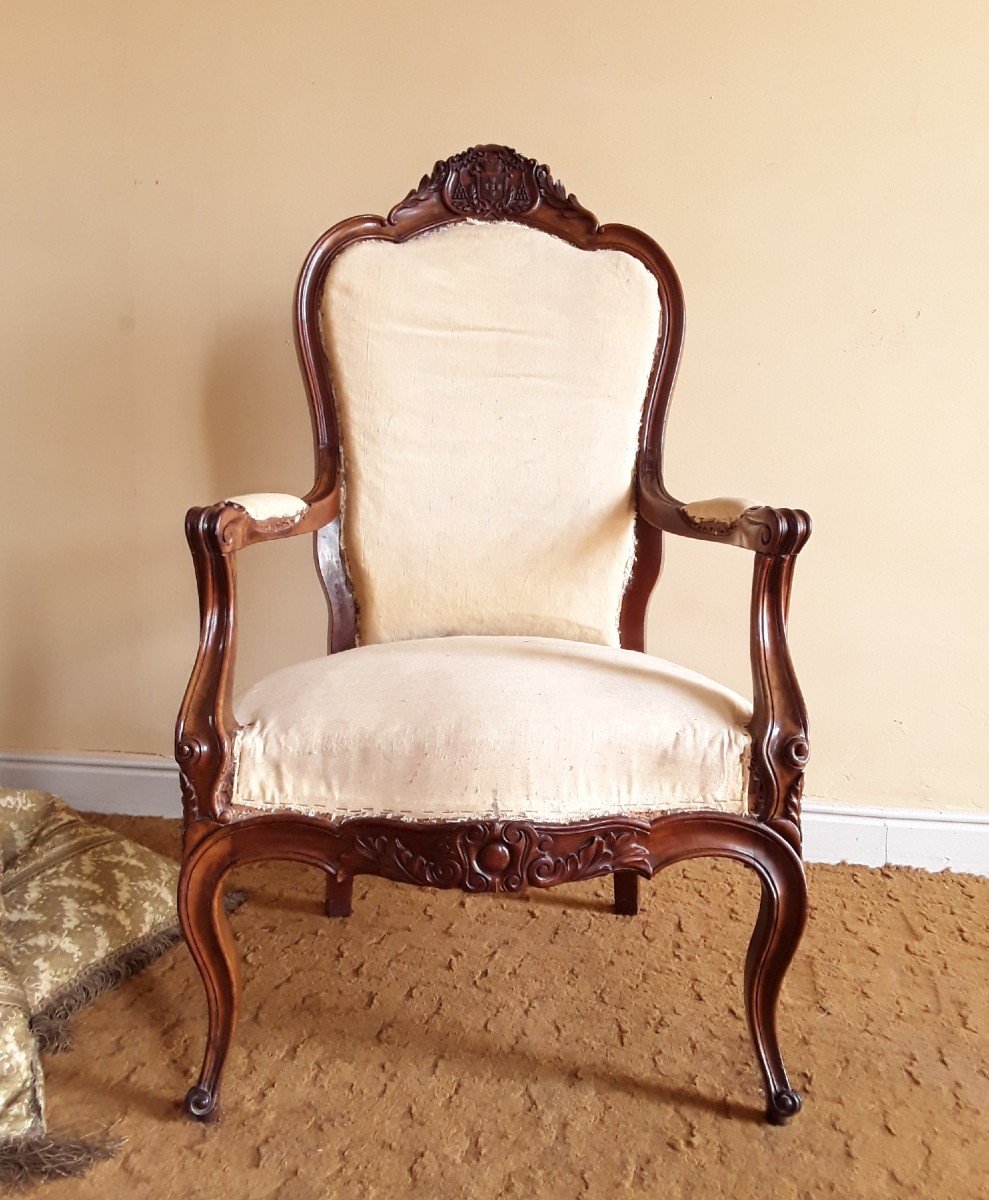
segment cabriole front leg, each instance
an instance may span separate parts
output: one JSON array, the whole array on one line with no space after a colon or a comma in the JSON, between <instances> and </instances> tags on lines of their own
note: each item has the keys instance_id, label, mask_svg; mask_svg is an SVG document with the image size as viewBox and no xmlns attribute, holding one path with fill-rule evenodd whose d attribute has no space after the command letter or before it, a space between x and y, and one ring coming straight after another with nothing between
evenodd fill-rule
<instances>
[{"instance_id":1,"label":"cabriole front leg","mask_svg":"<svg viewBox=\"0 0 989 1200\"><path fill-rule=\"evenodd\" d=\"M747 953L744 981L746 1011L750 1032L763 1077L767 1102L766 1116L770 1124L783 1125L801 1109L800 1094L791 1087L782 1059L777 1030L777 1009L782 982L800 941L807 915L807 890L803 868L796 856L776 854L755 865L761 881L761 899L759 913Z\"/></svg>"},{"instance_id":2,"label":"cabriole front leg","mask_svg":"<svg viewBox=\"0 0 989 1200\"><path fill-rule=\"evenodd\" d=\"M704 857L726 858L743 864L757 873L762 888L759 915L749 944L744 975L745 1002L749 1028L765 1086L767 1120L773 1124L783 1124L801 1109L800 1097L790 1084L783 1063L777 1032L776 1016L782 981L798 947L807 917L807 889L802 861L791 843L764 822L752 818L713 813L687 813L655 821L650 837L650 861L654 873L677 862Z\"/></svg>"},{"instance_id":3,"label":"cabriole front leg","mask_svg":"<svg viewBox=\"0 0 989 1200\"><path fill-rule=\"evenodd\" d=\"M192 1117L204 1121L217 1120L220 1079L236 1027L241 987L240 971L232 931L224 910L223 877L230 866L229 859L215 843L192 853L182 866L178 890L178 913L183 935L202 978L206 995L208 1018L206 1047L198 1082L189 1091L185 1099L185 1110Z\"/></svg>"}]
</instances>

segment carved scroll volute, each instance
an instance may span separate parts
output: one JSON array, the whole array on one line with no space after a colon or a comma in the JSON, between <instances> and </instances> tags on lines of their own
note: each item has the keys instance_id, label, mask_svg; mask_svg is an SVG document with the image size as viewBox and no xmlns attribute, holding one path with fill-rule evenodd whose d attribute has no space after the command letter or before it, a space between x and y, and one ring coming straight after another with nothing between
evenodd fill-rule
<instances>
[{"instance_id":1,"label":"carved scroll volute","mask_svg":"<svg viewBox=\"0 0 989 1200\"><path fill-rule=\"evenodd\" d=\"M439 221L452 215L467 218L524 220L543 204L586 225L591 229L597 229L597 219L587 210L552 177L549 168L519 154L509 147L494 145L479 145L436 163L431 174L422 178L419 186L389 212L388 223L394 225L411 217L422 217L432 210Z\"/></svg>"},{"instance_id":2,"label":"carved scroll volute","mask_svg":"<svg viewBox=\"0 0 989 1200\"><path fill-rule=\"evenodd\" d=\"M236 651L235 602L236 579L234 554L224 552L228 538L223 524L230 511L223 506L191 510L186 519L186 532L195 566L199 594L201 627L199 648L176 726L175 757L179 767L187 834L198 821L208 819L226 824L233 816L229 806L233 742L236 726L232 710L232 682Z\"/></svg>"},{"instance_id":3,"label":"carved scroll volute","mask_svg":"<svg viewBox=\"0 0 989 1200\"><path fill-rule=\"evenodd\" d=\"M752 739L749 807L760 819L771 823L799 849L800 841L800 810L804 773L810 755L806 709L790 656L787 638L787 615L795 555L775 556L756 554L753 584L751 646L754 706L751 728Z\"/></svg>"}]
</instances>

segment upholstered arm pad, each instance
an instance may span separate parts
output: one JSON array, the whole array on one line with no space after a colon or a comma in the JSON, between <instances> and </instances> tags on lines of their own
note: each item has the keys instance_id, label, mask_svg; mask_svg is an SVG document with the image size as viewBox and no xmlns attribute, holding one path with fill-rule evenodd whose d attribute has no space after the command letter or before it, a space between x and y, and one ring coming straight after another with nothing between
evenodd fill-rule
<instances>
[{"instance_id":1,"label":"upholstered arm pad","mask_svg":"<svg viewBox=\"0 0 989 1200\"><path fill-rule=\"evenodd\" d=\"M717 497L705 500L689 502L681 507L682 513L692 524L713 529L717 531L730 529L738 524L745 512L758 506L747 500L735 497Z\"/></svg>"},{"instance_id":2,"label":"upholstered arm pad","mask_svg":"<svg viewBox=\"0 0 989 1200\"><path fill-rule=\"evenodd\" d=\"M339 516L340 492L332 483L319 477L307 498L271 493L237 495L208 507L192 507L186 515L186 534L195 564L200 601L201 626L199 652L182 705L176 731L176 758L182 771L187 834L202 816L222 823L230 819L227 770L237 725L231 702L236 655L236 577L234 552L253 543L316 532Z\"/></svg>"},{"instance_id":3,"label":"upholstered arm pad","mask_svg":"<svg viewBox=\"0 0 989 1200\"><path fill-rule=\"evenodd\" d=\"M249 516L256 521L264 521L276 518L291 519L298 518L308 507L306 501L299 497L283 493L253 493L228 497L223 503L228 504L235 504L245 509Z\"/></svg>"},{"instance_id":4,"label":"upholstered arm pad","mask_svg":"<svg viewBox=\"0 0 989 1200\"><path fill-rule=\"evenodd\" d=\"M660 491L656 485L640 481L638 489L638 510L643 518L657 528L673 534L734 545L764 554L777 555L798 553L811 534L811 520L807 513L798 509L779 509L732 497L719 497L685 504Z\"/></svg>"},{"instance_id":5,"label":"upholstered arm pad","mask_svg":"<svg viewBox=\"0 0 989 1200\"><path fill-rule=\"evenodd\" d=\"M190 509L186 519L187 530L190 542L197 541L209 552L227 554L257 542L314 532L334 519L339 514L339 492L335 489L328 494L307 499L284 493L255 493L232 496L210 507Z\"/></svg>"}]
</instances>

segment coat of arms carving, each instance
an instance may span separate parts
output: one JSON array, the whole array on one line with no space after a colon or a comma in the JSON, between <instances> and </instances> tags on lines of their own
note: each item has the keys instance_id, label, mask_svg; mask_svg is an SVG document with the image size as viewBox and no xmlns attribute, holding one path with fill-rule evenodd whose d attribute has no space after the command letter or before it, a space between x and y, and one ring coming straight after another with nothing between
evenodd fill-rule
<instances>
[{"instance_id":1,"label":"coat of arms carving","mask_svg":"<svg viewBox=\"0 0 989 1200\"><path fill-rule=\"evenodd\" d=\"M535 163L504 147L478 146L448 160L448 172L443 189L444 202L452 211L473 216L501 216L525 213L535 205L539 196L534 174Z\"/></svg>"}]
</instances>

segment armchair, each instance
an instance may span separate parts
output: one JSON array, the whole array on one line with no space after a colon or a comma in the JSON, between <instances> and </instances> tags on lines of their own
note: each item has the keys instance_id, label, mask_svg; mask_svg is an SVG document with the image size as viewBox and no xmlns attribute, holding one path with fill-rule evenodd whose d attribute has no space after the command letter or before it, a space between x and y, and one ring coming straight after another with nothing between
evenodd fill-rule
<instances>
[{"instance_id":1,"label":"armchair","mask_svg":"<svg viewBox=\"0 0 989 1200\"><path fill-rule=\"evenodd\" d=\"M221 1075L236 1025L240 986L235 947L220 899L223 877L238 864L276 857L308 863L326 872L326 914L347 916L355 874L470 892L512 892L613 875L616 912L636 913L639 882L672 863L705 855L738 860L758 874L762 899L744 970L746 1010L772 1123L783 1123L801 1108L784 1068L775 1025L779 989L806 922L807 896L801 855L800 800L808 747L805 709L787 649L787 613L794 562L811 531L806 513L727 499L682 505L662 483L663 429L683 339L684 306L677 276L665 253L638 229L602 224L537 163L501 146L480 146L441 162L386 218L365 216L341 222L319 239L302 268L296 294L295 335L313 422L316 480L306 496L242 495L188 513L186 527L199 587L202 639L175 733L185 818L178 917L207 992L208 1024L205 1058L185 1109L199 1120L216 1117ZM744 548L755 554L751 612L752 704L715 682L643 653L646 605L660 571L664 532ZM312 534L329 612L329 655L277 671L234 700L237 554L257 542Z\"/></svg>"}]
</instances>

